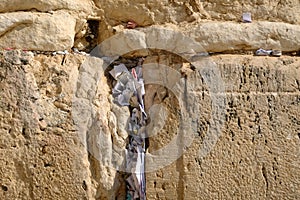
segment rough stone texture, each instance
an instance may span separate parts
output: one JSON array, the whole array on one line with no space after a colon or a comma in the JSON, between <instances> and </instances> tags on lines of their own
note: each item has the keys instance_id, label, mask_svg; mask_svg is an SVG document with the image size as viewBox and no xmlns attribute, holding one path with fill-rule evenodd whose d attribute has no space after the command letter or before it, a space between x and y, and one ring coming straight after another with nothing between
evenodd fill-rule
<instances>
[{"instance_id":1,"label":"rough stone texture","mask_svg":"<svg viewBox=\"0 0 300 200\"><path fill-rule=\"evenodd\" d=\"M1 181L1 199L88 199L89 196L87 190L86 185L90 184L87 155L72 125L71 112L70 114L71 99L74 89L74 85L78 66L82 58L74 58L66 61L64 66L60 65L62 59L61 55L51 59L44 56L38 56L27 65L13 65L1 56L0 82L1 94L0 104L1 112L1 121L0 126L1 138L0 151L1 157L0 161L1 169L0 173Z\"/></svg>"},{"instance_id":2,"label":"rough stone texture","mask_svg":"<svg viewBox=\"0 0 300 200\"><path fill-rule=\"evenodd\" d=\"M188 76L189 92L193 108L198 115L198 131L191 146L186 151L181 158L172 164L158 171L147 174L147 194L150 199L273 199L297 199L300 194L299 187L299 132L300 128L299 103L300 92L299 81L300 74L298 58L285 57L281 58L264 58L248 56L218 56L213 58L219 66L225 86L226 102L225 123L220 137L215 147L207 156L201 159L199 151L210 127L211 108L206 106L211 104L210 94L205 85L197 73L193 73ZM150 144L168 146L169 139L165 139L166 135L156 137L150 140ZM173 64L171 56L168 62ZM161 132L167 131L167 125ZM150 145L149 153L154 146Z\"/></svg>"},{"instance_id":3,"label":"rough stone texture","mask_svg":"<svg viewBox=\"0 0 300 200\"><path fill-rule=\"evenodd\" d=\"M213 0L204 2L197 0L186 1L182 0L170 1L134 1L122 0L114 1L110 0L80 1L79 0L73 1L66 0L60 1L21 1L17 0L11 1L5 0L0 3L1 21L6 23L1 23L0 48L15 48L46 51L55 51L72 48L74 46L83 50L87 50L89 45L94 38L100 43L113 35L125 26L127 21L132 20L136 21L139 26L143 27L153 25L176 25L182 28L189 29L193 29L188 36L194 36L201 41L203 37L206 41L208 50L215 52L224 52L224 46L229 46L225 50L232 49L236 50L240 48L248 50L260 47L269 48L281 48L285 51L292 51L299 49L298 41L299 27L290 25L290 24L299 25L300 21L300 4L298 0L286 1L252 1L248 0L240 1L217 1ZM283 22L287 24L258 23L247 25L236 24L241 22L242 13L247 11L252 13L253 21ZM91 19L95 23L99 23L99 30L94 30L98 35L88 33L91 24L87 21ZM230 23L210 23L213 21L230 21ZM213 36L211 41L207 40L207 36ZM282 42L288 42L284 46ZM171 27L178 30L176 26ZM281 41L278 37L282 37ZM19 38L18 42L15 38Z\"/></svg>"},{"instance_id":4,"label":"rough stone texture","mask_svg":"<svg viewBox=\"0 0 300 200\"><path fill-rule=\"evenodd\" d=\"M148 84L146 88L145 105L150 117L148 131L152 130L148 152L148 168L159 165L165 168L147 173L147 199L296 199L300 196L299 144L300 140L300 60L298 56L266 57L257 57L250 55L224 55L213 56L200 62L204 68L191 66L189 61L197 65L197 53L210 52L220 52L252 50L259 48L274 48L289 52L299 51L300 2L296 0L255 0L232 1L218 0L131 1L125 0L63 1L11 1L3 0L0 4L0 47L44 51L68 50L74 46L86 51L97 42L107 41L99 48L109 54L116 55L129 54L120 60L132 64L127 58L144 55L148 71L145 75L146 81L159 76L172 87L166 88L160 85ZM121 172L124 167L124 152L127 136L124 130L129 112L127 108L120 108L112 103L111 90L113 82L106 69L105 60L74 54L54 56L19 50L0 52L0 199L125 199L125 175ZM213 126L223 119L213 115L214 109L223 106L212 106L214 98L225 98L224 123L220 131L221 135L210 143L205 142L210 132L217 129ZM241 12L251 12L254 21L250 24L241 24ZM182 116L192 118L190 127L185 127L180 131L174 129L180 124ZM210 61L215 61L222 78L214 81L210 69L213 65ZM126 30L125 26L128 20L135 20L139 26L134 30ZM157 63L169 66L169 70L155 72L148 69L158 67ZM172 151L155 153L172 142L176 138ZM191 146L186 143L187 133L194 136ZM177 85L168 75L176 72ZM225 87L212 98L212 90L220 88ZM153 155L164 155L159 162ZM189 108L189 112L181 112L182 107ZM180 104L178 97L183 98L185 104ZM206 81L219 84L209 86ZM155 51L143 48L165 49ZM183 132L194 127L192 132ZM177 157L173 162L164 162Z\"/></svg>"},{"instance_id":5,"label":"rough stone texture","mask_svg":"<svg viewBox=\"0 0 300 200\"><path fill-rule=\"evenodd\" d=\"M111 24L117 24L123 21L134 20L140 25L143 26L153 24L161 24L170 23L177 24L179 23L206 20L237 21L241 21L242 12L251 12L254 20L278 21L282 21L295 24L300 24L299 10L300 4L298 0L284 1L277 0L273 1L261 0L257 1L245 0L241 1L213 0L204 1L196 0L176 0L172 1L166 0L144 1L136 0L132 1L126 0L120 0L116 1L110 0L95 0L95 4L100 8L104 10L104 14Z\"/></svg>"},{"instance_id":6,"label":"rough stone texture","mask_svg":"<svg viewBox=\"0 0 300 200\"><path fill-rule=\"evenodd\" d=\"M260 22L248 24L240 24L229 22L217 22L215 23L207 23L192 27L188 31L188 35L193 38L200 42L200 43L205 50L209 52L219 52L239 50L255 50L260 48L269 49L279 49L286 52L297 51L300 49L300 43L298 35L300 35L300 25L293 25L285 23L277 22Z\"/></svg>"},{"instance_id":7,"label":"rough stone texture","mask_svg":"<svg viewBox=\"0 0 300 200\"><path fill-rule=\"evenodd\" d=\"M256 1L249 0L235 1L219 0L221 1L215 0L208 0L202 2L203 6L207 11L211 17L217 20L236 21L241 21L241 17L240 17L243 12L251 12L253 20L268 21L281 21L294 24L299 24L300 22L299 12L300 2L296 0L276 0L272 1L262 0L254 0Z\"/></svg>"},{"instance_id":8,"label":"rough stone texture","mask_svg":"<svg viewBox=\"0 0 300 200\"><path fill-rule=\"evenodd\" d=\"M16 48L30 50L36 50L51 51L69 49L73 46L75 33L76 19L67 13L63 12L56 12L52 14L35 13L23 12L15 12L17 13L1 14L0 19L2 21L0 29L0 48Z\"/></svg>"},{"instance_id":9,"label":"rough stone texture","mask_svg":"<svg viewBox=\"0 0 300 200\"><path fill-rule=\"evenodd\" d=\"M294 52L300 50L300 38L297 36L300 35L300 26L283 23L265 22L261 22L249 24L239 24L231 22L212 22L192 26L188 26L178 30L171 29L173 27L153 26L146 28L141 28L137 30L124 30L102 42L99 46L104 55L114 56L118 55L119 56L127 53L131 51L135 51L140 49L151 48L162 49L182 55L187 53L192 54L203 52L221 52L241 50L256 50L260 48L269 49L278 49L287 52ZM199 43L195 43L193 40L197 41Z\"/></svg>"},{"instance_id":10,"label":"rough stone texture","mask_svg":"<svg viewBox=\"0 0 300 200\"><path fill-rule=\"evenodd\" d=\"M70 10L78 12L87 12L85 13L91 12L92 8L92 1L87 0L81 1L83 0L63 0L59 1L53 0L2 0L0 3L0 12L4 13L5 12L11 12L28 10L32 10L36 9L38 11L42 12L60 10Z\"/></svg>"},{"instance_id":11,"label":"rough stone texture","mask_svg":"<svg viewBox=\"0 0 300 200\"><path fill-rule=\"evenodd\" d=\"M1 169L1 199L68 199L124 199L124 181L121 175L114 170L114 162L118 160L123 165L114 147L124 148L125 135L122 131L128 112L111 105L107 80L101 74L95 75L103 62L99 59L87 59L84 63L82 57L73 55L49 57L41 55L35 57L24 64L12 65L8 55L1 58L1 89L1 116L1 166L6 166ZM209 128L211 113L211 96L200 74L193 71L187 77L188 91L191 95L188 102L193 104L193 112L197 114L197 132L191 146L185 148L186 152L175 162L159 170L147 173L147 194L149 199L194 199L227 198L260 199L281 198L296 199L299 195L299 133L300 129L299 118L300 81L299 58L286 56L280 58L225 55L212 57L218 65L224 82L226 98L225 121L221 135L216 145L206 157L199 159L199 151ZM146 101L148 106L161 103L168 112L168 117L157 115L161 108L154 107L150 117L166 119L165 126L153 122L150 126L156 127L157 133L150 138L149 154L165 146L176 134L175 128L179 121L177 113L176 98L167 90L162 87L148 85ZM86 114L82 113L81 124L86 119L86 131L78 132L75 99L91 91L95 92L89 104L93 111ZM182 66L182 59L175 55L161 53L147 57L145 64L159 62L179 71ZM90 91L82 81L90 76L100 80ZM82 63L91 67L90 70L80 67ZM89 73L88 77L80 73ZM178 149L184 147L179 143Z\"/></svg>"},{"instance_id":12,"label":"rough stone texture","mask_svg":"<svg viewBox=\"0 0 300 200\"><path fill-rule=\"evenodd\" d=\"M286 52L298 51L300 48L300 43L298 35L300 35L300 26L283 23L267 22L262 22L247 24L239 24L232 22L212 22L210 23L203 23L191 26L192 25L185 26L178 30L175 30L170 27L157 26L135 30L124 30L104 41L101 44L106 51L114 52L119 55L123 55L128 50L135 50L145 48L159 48L174 51L173 47L173 43L180 45L178 43L188 43L190 39L195 39L207 52L219 52L239 50L254 50L262 47L266 49L279 49ZM71 16L67 14L59 12L52 15L48 14L29 14L24 12L20 13L3 14L0 18L7 23L1 24L0 33L2 36L0 39L0 46L3 48L7 47L24 48L30 50L36 50L53 51L57 50L70 49L74 43L76 20ZM178 49L178 51L187 51L191 48L188 44L184 49ZM47 29L47 34L45 34L45 29Z\"/></svg>"}]
</instances>

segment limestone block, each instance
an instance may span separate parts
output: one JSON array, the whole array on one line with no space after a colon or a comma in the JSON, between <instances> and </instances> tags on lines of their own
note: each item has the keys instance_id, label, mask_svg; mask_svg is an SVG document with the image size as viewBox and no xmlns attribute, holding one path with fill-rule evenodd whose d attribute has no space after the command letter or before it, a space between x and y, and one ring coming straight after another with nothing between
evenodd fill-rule
<instances>
[{"instance_id":1,"label":"limestone block","mask_svg":"<svg viewBox=\"0 0 300 200\"><path fill-rule=\"evenodd\" d=\"M107 56L117 55L121 55L135 50L148 48L153 49L162 49L182 56L186 58L202 52L220 52L238 50L256 50L260 48L269 49L277 49L287 52L298 51L300 48L300 38L296 36L300 35L300 25L293 25L285 23L265 22L260 22L248 24L245 24L233 22L209 22L205 23L200 23L196 25L189 25L181 29L175 30L169 27L157 26L153 26L145 28L141 28L134 30L125 30L109 38L100 44L101 53Z\"/></svg>"},{"instance_id":2,"label":"limestone block","mask_svg":"<svg viewBox=\"0 0 300 200\"><path fill-rule=\"evenodd\" d=\"M284 1L276 0L272 1L264 0L254 1L248 0L234 1L220 0L222 1L214 0L209 0L207 1L203 1L202 5L205 9L212 19L219 20L224 20L228 21L230 20L237 21L241 21L241 17L243 12L251 12L254 21L260 21L264 20L271 21L281 21L294 24L300 24L300 19L299 14L300 2L297 0Z\"/></svg>"},{"instance_id":3,"label":"limestone block","mask_svg":"<svg viewBox=\"0 0 300 200\"><path fill-rule=\"evenodd\" d=\"M0 21L2 22L0 26L0 32L1 36L0 41L0 48L17 48L29 50L52 51L68 49L73 46L75 33L76 19L69 14L64 12L56 12L52 14L34 13L22 12L16 13L9 13L0 15Z\"/></svg>"},{"instance_id":4,"label":"limestone block","mask_svg":"<svg viewBox=\"0 0 300 200\"><path fill-rule=\"evenodd\" d=\"M94 0L95 4L99 7L103 9L105 17L106 17L110 24L115 25L121 22L132 20L136 21L139 26L147 26L153 24L162 24L169 23L178 24L186 22L210 20L229 21L242 21L242 12L251 12L254 21L273 21L285 22L293 24L300 24L300 2L297 0L284 1L276 0L272 1L264 0L257 1L245 0L233 1L221 0L223 1L213 0L204 1L196 0L191 1L179 0L168 1L166 0L156 0L152 1L140 0Z\"/></svg>"},{"instance_id":5,"label":"limestone block","mask_svg":"<svg viewBox=\"0 0 300 200\"><path fill-rule=\"evenodd\" d=\"M66 111L61 110L53 105L54 100L59 100L70 105L65 94L69 92L74 93L74 91L65 91L64 87L52 98L43 92L48 85L54 84L54 90L58 89L60 84L65 85L73 84L67 81L71 71L76 70L76 59L63 66L56 62L59 57L50 59L43 63L45 57L40 59L41 64L35 56L35 61L29 61L32 65L13 65L9 63L1 55L0 72L0 87L5 89L0 91L0 122L0 138L0 160L1 170L0 174L1 180L0 199L34 199L38 198L47 199L89 199L89 194L92 190L89 172L89 164L86 151L80 142L77 134L72 133L72 120ZM21 56L16 53L16 57Z\"/></svg>"},{"instance_id":6,"label":"limestone block","mask_svg":"<svg viewBox=\"0 0 300 200\"><path fill-rule=\"evenodd\" d=\"M118 1L110 0L96 0L94 1L96 5L104 10L104 14L113 24L113 21L119 21L117 22L124 21L133 20L137 22L140 25L147 25L152 24L154 23L153 12L148 9L150 8L147 8L146 1L135 2L124 0L116 0ZM160 4L159 2L156 3Z\"/></svg>"},{"instance_id":7,"label":"limestone block","mask_svg":"<svg viewBox=\"0 0 300 200\"><path fill-rule=\"evenodd\" d=\"M197 121L197 129L193 142L178 160L172 164L154 172L147 173L147 198L172 199L264 199L283 198L296 199L299 195L299 158L299 132L300 128L299 117L300 90L299 83L299 58L286 56L280 58L227 55L210 57L212 61L216 62L226 88L224 94L226 98L224 125L220 130L218 141L205 158L199 158L204 142L208 135L208 130L213 129L213 124L208 121L214 116L211 107L211 92L204 89L206 83L201 80L201 74L196 72L190 74L187 78L188 92L192 95L187 98L194 102L192 111L199 114L193 119ZM156 148L160 141L159 148L168 147L170 132L163 132L168 129L168 124L160 131L161 135L150 138L149 152ZM174 100L166 103L174 104ZM169 116L167 120L173 120ZM174 153L170 151L168 155Z\"/></svg>"},{"instance_id":8,"label":"limestone block","mask_svg":"<svg viewBox=\"0 0 300 200\"><path fill-rule=\"evenodd\" d=\"M144 29L140 29L144 32L145 32L145 36L147 47L147 48L154 49L161 49L178 54L182 56L189 55L193 55L200 52L204 52L205 51L201 46L201 45L191 38L186 36L183 32L176 30L173 29L169 27L168 28L160 26L152 26Z\"/></svg>"},{"instance_id":9,"label":"limestone block","mask_svg":"<svg viewBox=\"0 0 300 200\"><path fill-rule=\"evenodd\" d=\"M124 149L125 149L126 143L126 138L128 137L127 128L128 119L130 115L129 110L127 107L120 107L117 105L113 103L112 106L112 111L110 114L110 127L113 137L114 141L119 148Z\"/></svg>"},{"instance_id":10,"label":"limestone block","mask_svg":"<svg viewBox=\"0 0 300 200\"><path fill-rule=\"evenodd\" d=\"M66 10L72 10L78 12L82 11L87 13L91 12L92 8L92 4L91 1L87 0L81 1L83 0L62 0L58 1L54 0L2 0L0 3L0 12L4 12L21 11L36 9L36 10L44 12L46 11L59 10L65 9Z\"/></svg>"},{"instance_id":11,"label":"limestone block","mask_svg":"<svg viewBox=\"0 0 300 200\"><path fill-rule=\"evenodd\" d=\"M100 56L111 56L109 57L119 56L123 55L132 51L134 51L147 48L145 37L145 35L143 32L136 30L124 30L124 31L117 34L113 36L102 42L99 46L99 50Z\"/></svg>"},{"instance_id":12,"label":"limestone block","mask_svg":"<svg viewBox=\"0 0 300 200\"><path fill-rule=\"evenodd\" d=\"M296 51L300 49L300 38L298 37L300 34L300 26L283 23L265 22L260 22L248 24L242 24L231 22L213 22L209 23L202 23L197 26L192 27L188 30L188 34L192 37L196 39L203 47L206 51L211 52L221 52L231 50L254 50L259 48L272 49L278 49L284 51Z\"/></svg>"}]
</instances>

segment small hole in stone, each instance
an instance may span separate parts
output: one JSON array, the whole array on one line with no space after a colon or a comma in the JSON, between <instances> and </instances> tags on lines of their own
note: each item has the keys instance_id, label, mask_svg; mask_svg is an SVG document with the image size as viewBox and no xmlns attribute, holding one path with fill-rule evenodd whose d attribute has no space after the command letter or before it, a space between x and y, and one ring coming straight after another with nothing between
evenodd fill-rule
<instances>
[{"instance_id":1,"label":"small hole in stone","mask_svg":"<svg viewBox=\"0 0 300 200\"><path fill-rule=\"evenodd\" d=\"M82 187L86 192L87 190L87 185L85 181L83 181L82 186Z\"/></svg>"},{"instance_id":2,"label":"small hole in stone","mask_svg":"<svg viewBox=\"0 0 300 200\"><path fill-rule=\"evenodd\" d=\"M298 133L298 137L300 140L300 133Z\"/></svg>"},{"instance_id":3,"label":"small hole in stone","mask_svg":"<svg viewBox=\"0 0 300 200\"><path fill-rule=\"evenodd\" d=\"M44 167L50 167L52 165L50 163L46 163L45 162Z\"/></svg>"},{"instance_id":4,"label":"small hole in stone","mask_svg":"<svg viewBox=\"0 0 300 200\"><path fill-rule=\"evenodd\" d=\"M8 187L4 185L1 186L3 191L8 191Z\"/></svg>"},{"instance_id":5,"label":"small hole in stone","mask_svg":"<svg viewBox=\"0 0 300 200\"><path fill-rule=\"evenodd\" d=\"M23 135L27 134L25 132L25 128L23 126L22 131L22 135Z\"/></svg>"},{"instance_id":6,"label":"small hole in stone","mask_svg":"<svg viewBox=\"0 0 300 200\"><path fill-rule=\"evenodd\" d=\"M166 190L166 188L167 184L165 183L162 184L162 189L165 190Z\"/></svg>"}]
</instances>

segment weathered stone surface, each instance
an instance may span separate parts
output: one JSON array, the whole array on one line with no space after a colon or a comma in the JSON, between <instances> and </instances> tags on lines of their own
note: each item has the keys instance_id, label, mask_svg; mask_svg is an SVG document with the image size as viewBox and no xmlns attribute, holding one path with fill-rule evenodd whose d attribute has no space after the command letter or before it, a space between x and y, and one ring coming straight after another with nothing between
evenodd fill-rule
<instances>
[{"instance_id":1,"label":"weathered stone surface","mask_svg":"<svg viewBox=\"0 0 300 200\"><path fill-rule=\"evenodd\" d=\"M0 39L0 48L17 48L30 50L53 51L60 50L69 49L73 46L75 34L76 19L67 13L58 11L53 14L34 13L26 12L9 13L0 15L1 24L0 31L1 38Z\"/></svg>"},{"instance_id":2,"label":"weathered stone surface","mask_svg":"<svg viewBox=\"0 0 300 200\"><path fill-rule=\"evenodd\" d=\"M283 23L266 22L262 22L247 24L243 24L231 22L209 22L196 25L184 27L180 30L172 29L171 27L155 26L133 30L124 30L107 39L100 44L100 48L103 55L110 56L119 56L129 52L147 48L152 49L161 49L181 55L187 58L201 52L221 52L239 50L256 50L260 48L269 49L276 49L288 52L292 52L300 50L300 38L297 36L300 35L300 26Z\"/></svg>"},{"instance_id":3,"label":"weathered stone surface","mask_svg":"<svg viewBox=\"0 0 300 200\"><path fill-rule=\"evenodd\" d=\"M299 118L300 107L299 66L300 59L291 57L275 58L265 58L249 56L219 56L211 58L217 63L222 76L222 81L225 85L226 103L224 125L221 130L221 135L215 145L205 158L200 158L204 140L208 137L207 131L215 127L209 122L212 116L211 99L211 95L199 73L192 73L187 78L188 91L189 97L186 102L193 102L193 112L198 113L195 119L198 123L195 137L191 146L187 147L183 156L172 164L160 170L147 174L147 194L149 199L230 199L234 198L241 199L263 199L282 198L297 199L300 193L298 189L300 184L299 179L299 134L300 127ZM168 123L166 123L164 129L155 137L150 139L150 152L158 147L162 148L169 145ZM169 156L182 147L178 143L178 148L170 151ZM172 118L168 117L172 125L177 124ZM172 63L172 55L167 62Z\"/></svg>"},{"instance_id":4,"label":"weathered stone surface","mask_svg":"<svg viewBox=\"0 0 300 200\"><path fill-rule=\"evenodd\" d=\"M256 1L247 0L239 1L230 1L224 0L220 1L216 0L203 1L197 0L188 1L182 0L169 1L165 0L146 1L134 0L136 1L122 0L115 1L111 0L95 0L95 4L100 8L104 10L104 14L110 25L117 25L118 23L130 20L135 20L139 25L144 26L152 24L160 24L171 23L175 24L187 22L206 20L233 21L242 21L242 12L251 12L254 20L261 21L281 21L289 23L298 24L300 23L300 15L299 11L300 5L299 0L285 1L276 0L271 2L266 0Z\"/></svg>"},{"instance_id":5,"label":"weathered stone surface","mask_svg":"<svg viewBox=\"0 0 300 200\"><path fill-rule=\"evenodd\" d=\"M60 10L70 10L78 12L87 12L85 13L91 12L91 11L93 7L92 1L87 0L81 1L83 0L63 0L59 1L53 0L2 0L0 3L0 12L7 12L31 10L35 9L42 12Z\"/></svg>"},{"instance_id":6,"label":"weathered stone surface","mask_svg":"<svg viewBox=\"0 0 300 200\"><path fill-rule=\"evenodd\" d=\"M141 1L133 2L129 2L126 0L114 1L94 1L98 8L93 8L93 2L89 1L41 1L37 2L27 1L18 2L4 1L0 2L0 12L23 11L33 9L44 12L51 11L54 15L28 12L15 14L11 13L4 14L0 17L2 22L0 29L1 34L0 45L2 47L10 46L23 49L28 45L29 49L35 50L48 51L61 50L65 48L71 48L76 38L76 46L80 48L85 48L90 43L85 40L87 28L86 18L101 20L98 41L102 41L112 36L119 26L123 26L128 20L135 20L141 26L146 26L156 24L175 24L180 27L194 30L188 35L193 35L201 41L205 40L204 47L211 51L218 52L223 51L220 45L229 47L224 50L237 49L251 49L265 46L265 48L272 47L285 49L288 51L294 46L293 50L298 48L298 41L299 27L288 25L291 24L299 24L299 11L300 3L296 0L283 3L282 1L274 2L264 1L254 2L248 1L228 3L226 1L219 3L212 1L201 2L199 1L173 1L171 4L167 1L145 2ZM249 24L226 23L212 22L218 20L240 22L242 13L246 11L252 12L255 23ZM283 22L288 24L262 22L257 23L257 21ZM77 20L74 33L74 18L78 19ZM63 14L56 11L58 10L66 10ZM42 34L46 29L48 34ZM178 29L174 25L171 29ZM30 38L28 33L32 33ZM72 15L65 14L69 12ZM15 38L19 38L18 42Z\"/></svg>"},{"instance_id":7,"label":"weathered stone surface","mask_svg":"<svg viewBox=\"0 0 300 200\"><path fill-rule=\"evenodd\" d=\"M112 56L110 57L116 56L120 56L129 53L129 52L147 48L145 35L143 32L135 30L124 30L124 31L107 39L101 43L100 42L99 48L100 52L100 56Z\"/></svg>"},{"instance_id":8,"label":"weathered stone surface","mask_svg":"<svg viewBox=\"0 0 300 200\"><path fill-rule=\"evenodd\" d=\"M115 170L115 166L122 166L122 156L115 148L124 148L124 132L117 129L123 129L126 119L125 114L129 111L117 111L111 105L109 94L109 85L100 70L103 63L100 59L87 59L82 66L87 65L91 68L79 68L84 58L70 54L66 56L64 65L61 65L64 56L47 57L42 55L35 56L29 65L13 66L5 61L1 62L0 79L1 89L1 152L1 164L6 167L1 171L1 199L35 199L41 197L45 199L61 198L88 199L124 199L124 178ZM193 105L192 112L197 114L197 129L193 143L179 159L172 164L161 169L147 174L147 194L149 199L186 199L229 198L269 199L277 197L295 199L299 194L299 162L297 157L299 153L299 106L300 90L299 58L284 56L280 58L243 56L218 56L213 58L218 65L224 82L226 98L225 121L221 135L216 145L206 157L199 159L199 153L210 126L211 110L211 97L204 82L199 73L191 72L187 77L187 90L191 95L187 101ZM164 126L158 122L149 124L158 130L150 139L149 154L167 145L177 133L175 129L179 123L178 112L180 108L175 96L162 87L147 85L146 90L148 94L146 99L147 107L154 103L163 105L167 112L168 116L158 115L163 109L157 107L149 117L165 119ZM85 131L79 133L74 123L78 122L74 115L74 99L81 96L93 110L87 115L81 111L82 122L87 121ZM156 61L179 71L183 61L175 55L158 55L146 59L145 63L152 63ZM89 89L81 84L89 77L95 80L95 85ZM179 151L175 149L166 156ZM87 74L84 78L80 73Z\"/></svg>"},{"instance_id":9,"label":"weathered stone surface","mask_svg":"<svg viewBox=\"0 0 300 200\"><path fill-rule=\"evenodd\" d=\"M192 1L180 0L158 0L152 1L138 0L63 0L59 1L51 0L1 0L0 5L0 48L19 48L19 51L0 51L0 199L125 199L125 175L116 171L124 169L124 148L127 142L126 123L129 112L127 108L120 108L112 104L111 90L112 82L101 59L72 54L55 56L34 54L20 50L57 51L77 47L81 50L88 49L99 41L115 36L102 46L107 54L118 55L134 51L130 56L145 56L145 64L161 64L173 70L155 73L149 69L145 77L148 81L160 75L172 86L171 72L175 70L183 87L181 96L158 84L146 84L145 106L150 118L148 128L150 138L147 156L152 155L145 166L159 166L164 168L147 173L147 199L297 199L300 195L299 159L300 123L300 59L296 56L283 56L279 58L232 55L213 56L198 74L198 68L187 63L196 53L250 50L274 48L288 52L299 51L300 0L248 0L236 1L220 0ZM224 107L213 104L212 92L206 81L213 83L222 83L223 90L214 97L225 97L224 118L212 114ZM187 112L181 112L183 107L190 112L192 126L176 129ZM216 62L221 78L215 81L209 72L211 60ZM212 143L205 142L211 130L217 130L214 124L224 122L218 134L212 136ZM241 23L242 12L252 13L253 23L247 24ZM186 130L191 129L194 136L191 146L186 144ZM126 29L127 20L135 20L139 26L133 30ZM170 151L154 154L159 150L169 145L177 137ZM165 49L172 54L163 51L140 50L147 48ZM178 97L183 97L185 105L180 104ZM164 161L177 158L173 163ZM160 160L153 157L163 155Z\"/></svg>"},{"instance_id":10,"label":"weathered stone surface","mask_svg":"<svg viewBox=\"0 0 300 200\"><path fill-rule=\"evenodd\" d=\"M202 5L212 19L218 20L235 21L241 21L241 16L243 12L250 12L254 21L281 21L294 24L300 24L300 17L299 13L300 3L298 0L286 0L282 1L278 0L271 1L263 0L252 1L250 0L234 1L220 0L222 1L214 0L210 0L206 1L203 1Z\"/></svg>"},{"instance_id":11,"label":"weathered stone surface","mask_svg":"<svg viewBox=\"0 0 300 200\"><path fill-rule=\"evenodd\" d=\"M127 120L126 116L129 114L129 110L125 108L120 108L112 104L109 85L107 84L107 80L104 75L105 69L103 60L95 57L87 57L80 67L78 78L76 81L76 87L75 96L72 100L72 117L79 137L82 144L84 144L90 156L89 158L91 173L91 178L94 184L89 187L95 188L96 192L93 196L97 199L114 199L118 198L122 199L124 192L120 194L118 192L125 181L120 181L119 175L117 169L123 170L124 154L127 136L125 129Z\"/></svg>"},{"instance_id":12,"label":"weathered stone surface","mask_svg":"<svg viewBox=\"0 0 300 200\"><path fill-rule=\"evenodd\" d=\"M239 24L231 22L214 22L208 23L199 24L198 26L190 27L189 36L196 39L202 46L205 49L209 52L220 52L234 50L254 50L259 48L270 49L278 49L284 51L298 51L300 48L300 40L298 36L300 33L300 25L292 25L284 23L264 22L260 22L248 24Z\"/></svg>"},{"instance_id":13,"label":"weathered stone surface","mask_svg":"<svg viewBox=\"0 0 300 200\"><path fill-rule=\"evenodd\" d=\"M68 60L64 66L60 65L63 56L58 56L49 60L44 56L38 56L28 65L13 65L9 63L1 56L0 75L0 86L1 90L0 109L0 129L1 135L0 144L1 186L0 199L7 199L86 199L91 197L91 184L89 172L89 164L86 151L80 142L72 124L70 113L55 106L55 102L71 106L71 100L69 95L73 96L76 77L76 72L81 59L77 58Z\"/></svg>"}]
</instances>

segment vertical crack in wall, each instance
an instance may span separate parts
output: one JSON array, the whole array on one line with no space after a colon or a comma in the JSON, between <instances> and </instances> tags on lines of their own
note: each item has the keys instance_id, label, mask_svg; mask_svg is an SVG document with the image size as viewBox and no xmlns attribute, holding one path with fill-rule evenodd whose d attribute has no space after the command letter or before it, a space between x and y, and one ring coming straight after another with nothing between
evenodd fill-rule
<instances>
[{"instance_id":1,"label":"vertical crack in wall","mask_svg":"<svg viewBox=\"0 0 300 200\"><path fill-rule=\"evenodd\" d=\"M126 123L126 130L127 134L126 145L126 153L124 167L125 173L124 173L121 181L126 184L126 199L138 199L142 200L146 198L145 183L145 174L144 170L145 164L144 162L145 158L145 153L147 146L145 138L146 134L146 125L147 115L144 109L144 97L145 91L144 87L142 63L143 59L139 58L137 63L129 60L119 60L112 64L113 69L109 71L110 74L116 81L112 90L113 102L115 104L119 107L128 107L130 114ZM113 137L111 141L115 141Z\"/></svg>"},{"instance_id":2,"label":"vertical crack in wall","mask_svg":"<svg viewBox=\"0 0 300 200\"><path fill-rule=\"evenodd\" d=\"M178 180L177 187L176 192L177 190L177 200L181 200L184 199L184 190L185 186L184 177L184 163L183 154L176 162L176 169L179 175L178 176Z\"/></svg>"},{"instance_id":3,"label":"vertical crack in wall","mask_svg":"<svg viewBox=\"0 0 300 200\"><path fill-rule=\"evenodd\" d=\"M262 169L262 173L265 183L265 188L266 186L265 191L265 196L268 197L269 189L269 185L267 171L265 167L265 164L263 164Z\"/></svg>"},{"instance_id":4,"label":"vertical crack in wall","mask_svg":"<svg viewBox=\"0 0 300 200\"><path fill-rule=\"evenodd\" d=\"M185 189L185 179L184 162L184 158L183 151L185 147L184 144L184 139L183 132L180 132L178 138L178 152L181 156L176 162L176 169L179 174L178 184L177 189L177 199L179 200L184 199ZM188 90L187 79L187 77L185 77L184 80L184 101L185 107L187 112L189 112Z\"/></svg>"}]
</instances>

